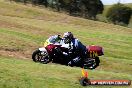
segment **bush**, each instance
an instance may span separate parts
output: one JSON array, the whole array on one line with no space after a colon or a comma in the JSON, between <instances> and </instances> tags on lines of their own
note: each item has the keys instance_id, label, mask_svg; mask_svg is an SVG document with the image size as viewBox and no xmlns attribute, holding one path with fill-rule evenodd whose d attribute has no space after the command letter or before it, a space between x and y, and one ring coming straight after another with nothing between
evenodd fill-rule
<instances>
[{"instance_id":1,"label":"bush","mask_svg":"<svg viewBox=\"0 0 132 88\"><path fill-rule=\"evenodd\" d=\"M106 14L106 16L108 20L109 21L115 24L119 24L120 26L120 23L123 23L127 25L129 24L130 17L131 19L132 9L131 8L119 3L114 5L110 8L109 8Z\"/></svg>"}]
</instances>

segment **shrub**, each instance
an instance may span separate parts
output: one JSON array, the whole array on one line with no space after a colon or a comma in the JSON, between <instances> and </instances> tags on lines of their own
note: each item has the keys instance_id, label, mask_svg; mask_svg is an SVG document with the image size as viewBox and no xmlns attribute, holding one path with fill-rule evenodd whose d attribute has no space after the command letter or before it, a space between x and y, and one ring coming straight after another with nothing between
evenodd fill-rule
<instances>
[{"instance_id":1,"label":"shrub","mask_svg":"<svg viewBox=\"0 0 132 88\"><path fill-rule=\"evenodd\" d=\"M132 9L131 8L119 3L117 4L116 4L109 8L106 14L106 16L108 20L109 21L114 23L115 24L119 24L120 26L120 23L123 23L127 25L129 24L130 17L131 19Z\"/></svg>"}]
</instances>

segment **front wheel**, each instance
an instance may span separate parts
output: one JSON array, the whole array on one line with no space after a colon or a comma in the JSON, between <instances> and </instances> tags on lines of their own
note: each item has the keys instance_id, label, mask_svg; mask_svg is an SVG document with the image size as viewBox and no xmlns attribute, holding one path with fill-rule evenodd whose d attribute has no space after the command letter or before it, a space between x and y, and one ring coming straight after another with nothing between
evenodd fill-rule
<instances>
[{"instance_id":1,"label":"front wheel","mask_svg":"<svg viewBox=\"0 0 132 88\"><path fill-rule=\"evenodd\" d=\"M39 50L35 50L32 55L32 60L35 62L40 62L46 64L50 62L50 60L47 53L44 52Z\"/></svg>"}]
</instances>

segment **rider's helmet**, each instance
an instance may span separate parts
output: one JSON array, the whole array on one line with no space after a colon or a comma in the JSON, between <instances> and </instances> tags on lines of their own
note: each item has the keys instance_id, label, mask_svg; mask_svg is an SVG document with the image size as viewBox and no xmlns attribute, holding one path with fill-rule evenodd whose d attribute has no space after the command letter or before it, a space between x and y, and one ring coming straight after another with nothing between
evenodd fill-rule
<instances>
[{"instance_id":1,"label":"rider's helmet","mask_svg":"<svg viewBox=\"0 0 132 88\"><path fill-rule=\"evenodd\" d=\"M65 32L63 36L64 40L65 43L70 43L72 40L74 38L72 33L71 32L67 32L66 33Z\"/></svg>"}]
</instances>

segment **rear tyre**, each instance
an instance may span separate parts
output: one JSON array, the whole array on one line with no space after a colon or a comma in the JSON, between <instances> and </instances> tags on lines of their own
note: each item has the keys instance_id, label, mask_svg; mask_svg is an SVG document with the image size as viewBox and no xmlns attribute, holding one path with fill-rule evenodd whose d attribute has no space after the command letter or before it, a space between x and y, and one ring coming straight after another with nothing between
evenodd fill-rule
<instances>
[{"instance_id":1,"label":"rear tyre","mask_svg":"<svg viewBox=\"0 0 132 88\"><path fill-rule=\"evenodd\" d=\"M95 59L96 67L99 66L100 62L100 61L99 57L96 57Z\"/></svg>"},{"instance_id":2,"label":"rear tyre","mask_svg":"<svg viewBox=\"0 0 132 88\"><path fill-rule=\"evenodd\" d=\"M89 58L89 60L85 61L83 62L85 62L84 67L86 69L92 69L90 70L97 68L95 67L99 66L100 61L99 58L100 57L97 57L93 58Z\"/></svg>"},{"instance_id":3,"label":"rear tyre","mask_svg":"<svg viewBox=\"0 0 132 88\"><path fill-rule=\"evenodd\" d=\"M99 66L100 61L99 57L95 57L95 59L94 57L95 61L93 65L93 66L90 67L90 69L94 69Z\"/></svg>"}]
</instances>

